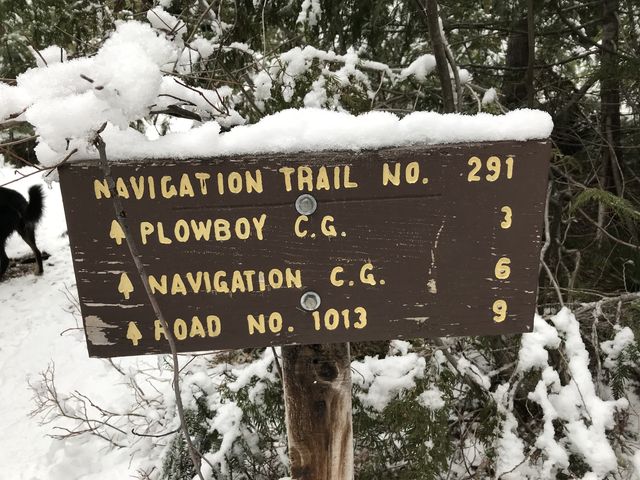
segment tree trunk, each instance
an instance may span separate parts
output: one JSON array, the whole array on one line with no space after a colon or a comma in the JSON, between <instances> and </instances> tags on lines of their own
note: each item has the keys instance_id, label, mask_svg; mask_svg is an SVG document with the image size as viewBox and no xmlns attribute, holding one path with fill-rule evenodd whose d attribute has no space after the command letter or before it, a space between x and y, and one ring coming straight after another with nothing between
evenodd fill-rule
<instances>
[{"instance_id":1,"label":"tree trunk","mask_svg":"<svg viewBox=\"0 0 640 480\"><path fill-rule=\"evenodd\" d=\"M527 0L527 44L528 48L527 67L526 81L527 87L527 105L530 109L534 107L535 97L534 79L535 75L534 67L535 63L535 15L534 0Z\"/></svg>"},{"instance_id":2,"label":"tree trunk","mask_svg":"<svg viewBox=\"0 0 640 480\"><path fill-rule=\"evenodd\" d=\"M617 49L619 31L618 16L619 0L603 0L602 39L600 74L601 90L600 94L601 106L601 140L602 144L601 153L602 157L600 174L601 188L613 191L618 195L622 197L624 188L620 169L622 164L620 106L620 77L618 65L618 56L614 53ZM606 206L601 202L599 206L598 217L598 223L604 226L606 214ZM602 234L598 229L598 239Z\"/></svg>"},{"instance_id":3,"label":"tree trunk","mask_svg":"<svg viewBox=\"0 0 640 480\"><path fill-rule=\"evenodd\" d=\"M618 64L618 56L613 52L617 51L619 26L618 21L618 0L603 0L603 22L601 60L601 129L604 142L602 149L603 162L608 164L612 171L611 179L619 190L621 186L619 170L622 158L621 142L620 91L620 74Z\"/></svg>"},{"instance_id":4,"label":"tree trunk","mask_svg":"<svg viewBox=\"0 0 640 480\"><path fill-rule=\"evenodd\" d=\"M506 63L507 68L504 73L502 90L504 94L504 104L509 108L515 108L522 107L527 102L528 88L529 50L529 45L528 22L527 16L523 16L515 20L507 40Z\"/></svg>"},{"instance_id":5,"label":"tree trunk","mask_svg":"<svg viewBox=\"0 0 640 480\"><path fill-rule=\"evenodd\" d=\"M416 0L421 9L425 17L436 61L436 66L442 90L444 110L447 114L456 111L454 99L453 88L449 71L449 64L447 59L446 52L439 21L438 4L436 0Z\"/></svg>"},{"instance_id":6,"label":"tree trunk","mask_svg":"<svg viewBox=\"0 0 640 480\"><path fill-rule=\"evenodd\" d=\"M353 480L353 450L350 355L348 343L318 345L286 346L282 347L284 392L291 475L294 480Z\"/></svg>"}]
</instances>

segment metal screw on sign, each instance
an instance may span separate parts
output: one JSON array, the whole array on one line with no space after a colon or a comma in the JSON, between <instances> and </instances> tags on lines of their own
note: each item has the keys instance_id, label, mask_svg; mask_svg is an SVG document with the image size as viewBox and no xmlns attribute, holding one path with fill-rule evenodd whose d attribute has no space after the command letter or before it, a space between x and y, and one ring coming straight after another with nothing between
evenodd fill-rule
<instances>
[{"instance_id":1,"label":"metal screw on sign","mask_svg":"<svg viewBox=\"0 0 640 480\"><path fill-rule=\"evenodd\" d=\"M312 195L308 194L302 194L296 199L295 206L298 213L302 215L311 215L316 211L317 207L317 201Z\"/></svg>"},{"instance_id":2,"label":"metal screw on sign","mask_svg":"<svg viewBox=\"0 0 640 480\"><path fill-rule=\"evenodd\" d=\"M314 291L305 292L301 297L300 302L303 309L307 311L314 311L320 306L321 300L320 296Z\"/></svg>"}]
</instances>

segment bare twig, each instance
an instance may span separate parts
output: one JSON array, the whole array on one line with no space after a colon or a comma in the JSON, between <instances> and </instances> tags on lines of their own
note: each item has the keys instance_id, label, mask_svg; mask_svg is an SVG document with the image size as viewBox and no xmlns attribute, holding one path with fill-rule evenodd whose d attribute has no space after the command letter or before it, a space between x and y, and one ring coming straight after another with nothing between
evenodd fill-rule
<instances>
[{"instance_id":1,"label":"bare twig","mask_svg":"<svg viewBox=\"0 0 640 480\"><path fill-rule=\"evenodd\" d=\"M576 209L592 224L598 228L603 234L613 241L619 244L636 250L640 250L640 246L629 243L616 237L611 234L603 227L597 222L587 215L581 208Z\"/></svg>"},{"instance_id":2,"label":"bare twig","mask_svg":"<svg viewBox=\"0 0 640 480\"><path fill-rule=\"evenodd\" d=\"M415 0L427 24L436 62L437 69L441 85L444 107L445 112L455 112L455 107L453 96L453 91L449 71L448 62L439 23L438 4L436 0Z\"/></svg>"}]
</instances>

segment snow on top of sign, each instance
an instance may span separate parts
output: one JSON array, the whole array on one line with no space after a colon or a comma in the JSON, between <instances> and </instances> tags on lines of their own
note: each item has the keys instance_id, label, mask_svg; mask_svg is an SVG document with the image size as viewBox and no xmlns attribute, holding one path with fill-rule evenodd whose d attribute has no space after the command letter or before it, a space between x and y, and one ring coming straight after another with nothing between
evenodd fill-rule
<instances>
[{"instance_id":1,"label":"snow on top of sign","mask_svg":"<svg viewBox=\"0 0 640 480\"><path fill-rule=\"evenodd\" d=\"M170 41L165 35L146 24L130 21L117 23L115 31L94 56L66 60L59 50L43 51L50 61L19 75L14 86L0 83L0 122L9 119L25 120L34 126L38 139L37 156L44 166L56 165L75 147L78 151L74 158L97 158L97 153L90 143L97 130L107 121L103 135L110 159L208 156L341 149L355 150L415 144L434 144L487 141L544 139L552 132L552 120L547 113L531 110L518 110L499 116L482 113L476 115L442 114L431 112L415 112L401 118L392 113L377 111L355 116L348 113L312 108L283 110L252 125L242 125L246 120L222 102L233 94L231 88L222 86L213 91L188 86L172 74L181 57L180 41ZM204 110L225 110L224 118L196 123L188 131L172 132L152 140L130 126L134 123L149 117L151 110L164 111L175 98L180 98ZM309 60L323 55L336 59L337 55L306 47L291 50L282 56L288 73L303 72ZM432 58L426 54L409 66L403 74L421 77L434 67ZM353 73L357 57L352 49L339 59L345 64L335 75L346 80ZM172 18L158 8L149 14L151 21L159 27L173 24ZM258 92L265 98L270 94L271 85L265 78L263 91ZM308 99L309 106L322 104L313 94ZM376 69L386 67L367 61L368 67ZM222 127L234 127L228 132L222 132ZM314 95L321 95L322 89L318 88ZM59 61L54 63L53 52Z\"/></svg>"},{"instance_id":2,"label":"snow on top of sign","mask_svg":"<svg viewBox=\"0 0 640 480\"><path fill-rule=\"evenodd\" d=\"M402 118L387 112L372 112L356 116L347 113L316 109L288 109L266 117L256 124L239 126L226 133L221 132L220 124L212 121L204 123L184 132L170 133L153 140L131 128L122 130L110 124L103 134L109 159L155 158L180 158L243 154L331 150L356 150L416 144L435 144L511 140L521 141L547 138L551 132L552 122L548 113L532 110L517 110L498 116L483 113L475 115L441 114L430 112L415 112ZM42 143L36 148L40 160L50 164L58 158L58 153ZM74 145L80 149L79 157L96 158L96 152L79 143Z\"/></svg>"}]
</instances>

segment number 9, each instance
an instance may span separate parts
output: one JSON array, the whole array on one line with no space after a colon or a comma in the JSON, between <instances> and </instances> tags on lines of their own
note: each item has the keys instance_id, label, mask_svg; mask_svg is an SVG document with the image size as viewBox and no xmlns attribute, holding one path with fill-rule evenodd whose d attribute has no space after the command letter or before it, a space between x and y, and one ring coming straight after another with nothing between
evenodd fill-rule
<instances>
[{"instance_id":1,"label":"number 9","mask_svg":"<svg viewBox=\"0 0 640 480\"><path fill-rule=\"evenodd\" d=\"M507 312L507 304L505 300L500 299L495 301L492 308L494 314L493 320L498 323L499 323L505 320Z\"/></svg>"},{"instance_id":2,"label":"number 9","mask_svg":"<svg viewBox=\"0 0 640 480\"><path fill-rule=\"evenodd\" d=\"M496 181L500 177L501 163L500 158L496 156L491 156L487 161L487 168L491 173L486 175L486 180L490 182Z\"/></svg>"}]
</instances>

